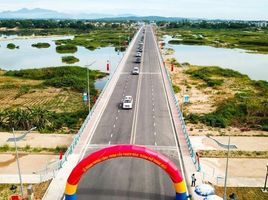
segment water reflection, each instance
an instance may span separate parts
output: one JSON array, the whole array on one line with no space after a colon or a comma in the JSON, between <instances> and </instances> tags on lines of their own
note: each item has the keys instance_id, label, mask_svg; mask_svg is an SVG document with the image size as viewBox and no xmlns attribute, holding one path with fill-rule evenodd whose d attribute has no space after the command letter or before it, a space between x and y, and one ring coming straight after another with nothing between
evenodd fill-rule
<instances>
[{"instance_id":1,"label":"water reflection","mask_svg":"<svg viewBox=\"0 0 268 200\"><path fill-rule=\"evenodd\" d=\"M172 48L175 50L174 57L180 62L188 62L192 64L198 65L213 66L218 66L235 70L248 75L251 79L258 80L268 80L268 55L248 53L245 50L239 49L217 48L208 46L192 45L171 45L167 43L171 38L171 36L165 36L164 39L167 48Z\"/></svg>"}]
</instances>

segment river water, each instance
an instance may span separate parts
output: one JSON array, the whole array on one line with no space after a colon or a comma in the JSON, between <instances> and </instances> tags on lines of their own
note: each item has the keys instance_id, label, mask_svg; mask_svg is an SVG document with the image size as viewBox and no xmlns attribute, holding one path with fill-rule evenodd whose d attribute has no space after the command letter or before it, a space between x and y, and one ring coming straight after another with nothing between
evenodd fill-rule
<instances>
[{"instance_id":1,"label":"river water","mask_svg":"<svg viewBox=\"0 0 268 200\"><path fill-rule=\"evenodd\" d=\"M264 80L268 81L268 55L263 54L249 53L245 50L239 49L217 48L208 46L192 45L171 45L167 43L171 39L171 36L165 36L164 39L167 48L171 48L175 50L174 56L180 63L187 62L191 64L205 66L218 66L223 68L227 68L235 70L247 75L252 79L257 80Z\"/></svg>"},{"instance_id":2,"label":"river water","mask_svg":"<svg viewBox=\"0 0 268 200\"><path fill-rule=\"evenodd\" d=\"M93 51L87 49L81 46L78 46L78 51L73 54L60 54L56 52L55 40L64 39L72 39L73 36L48 37L34 38L19 38L15 35L8 36L0 35L0 68L6 70L13 70L33 68L51 67L58 66L65 66L69 64L62 63L62 57L65 56L72 55L78 58L80 61L71 65L81 66L81 67L92 64L88 69L95 69L106 72L107 59L110 63L110 72L113 73L121 59L124 53L117 53L114 47L110 47L100 48ZM38 42L42 42L49 43L51 46L48 48L42 48L40 49L32 47L31 45ZM96 81L96 88L101 89L103 88L108 78L104 78ZM13 43L17 46L20 48L11 50L6 47L8 43Z\"/></svg>"}]
</instances>

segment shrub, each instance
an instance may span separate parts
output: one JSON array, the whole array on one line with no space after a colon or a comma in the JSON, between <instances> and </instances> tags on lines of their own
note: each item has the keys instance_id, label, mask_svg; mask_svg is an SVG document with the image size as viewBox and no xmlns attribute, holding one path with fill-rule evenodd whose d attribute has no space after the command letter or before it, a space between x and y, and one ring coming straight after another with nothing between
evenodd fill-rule
<instances>
[{"instance_id":1,"label":"shrub","mask_svg":"<svg viewBox=\"0 0 268 200\"><path fill-rule=\"evenodd\" d=\"M48 43L35 43L37 44L32 44L32 47L41 48L49 48L50 46L50 44Z\"/></svg>"},{"instance_id":2,"label":"shrub","mask_svg":"<svg viewBox=\"0 0 268 200\"><path fill-rule=\"evenodd\" d=\"M7 44L7 48L10 49L15 49L16 47L16 45L12 43L8 43L10 44Z\"/></svg>"},{"instance_id":3,"label":"shrub","mask_svg":"<svg viewBox=\"0 0 268 200\"><path fill-rule=\"evenodd\" d=\"M80 61L79 60L79 59L73 56L64 56L66 57L62 57L62 61L63 63L72 64Z\"/></svg>"},{"instance_id":4,"label":"shrub","mask_svg":"<svg viewBox=\"0 0 268 200\"><path fill-rule=\"evenodd\" d=\"M68 45L61 45L56 47L57 54L58 53L62 53L60 54L69 53L74 53L78 51L76 50L78 50L76 46L74 45L66 44Z\"/></svg>"}]
</instances>

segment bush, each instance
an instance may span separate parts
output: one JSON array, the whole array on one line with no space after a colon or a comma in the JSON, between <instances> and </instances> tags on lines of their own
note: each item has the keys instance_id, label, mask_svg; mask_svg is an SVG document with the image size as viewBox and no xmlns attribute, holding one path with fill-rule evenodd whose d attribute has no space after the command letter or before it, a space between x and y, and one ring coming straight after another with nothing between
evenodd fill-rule
<instances>
[{"instance_id":1,"label":"bush","mask_svg":"<svg viewBox=\"0 0 268 200\"><path fill-rule=\"evenodd\" d=\"M79 60L79 59L73 56L64 56L66 57L62 57L62 61L63 63L72 64L80 61Z\"/></svg>"},{"instance_id":2,"label":"bush","mask_svg":"<svg viewBox=\"0 0 268 200\"><path fill-rule=\"evenodd\" d=\"M181 90L182 89L178 86L173 84L173 87L174 93L179 93Z\"/></svg>"},{"instance_id":3,"label":"bush","mask_svg":"<svg viewBox=\"0 0 268 200\"><path fill-rule=\"evenodd\" d=\"M7 48L10 49L15 49L16 47L16 45L12 43L8 43L10 44L7 44Z\"/></svg>"},{"instance_id":4,"label":"bush","mask_svg":"<svg viewBox=\"0 0 268 200\"><path fill-rule=\"evenodd\" d=\"M78 50L76 46L74 45L66 44L68 45L61 45L56 47L57 54L58 53L62 53L60 54L69 53L74 53L78 51L76 50Z\"/></svg>"},{"instance_id":5,"label":"bush","mask_svg":"<svg viewBox=\"0 0 268 200\"><path fill-rule=\"evenodd\" d=\"M49 48L50 46L50 44L48 43L35 43L37 44L32 44L32 47L41 48Z\"/></svg>"}]
</instances>

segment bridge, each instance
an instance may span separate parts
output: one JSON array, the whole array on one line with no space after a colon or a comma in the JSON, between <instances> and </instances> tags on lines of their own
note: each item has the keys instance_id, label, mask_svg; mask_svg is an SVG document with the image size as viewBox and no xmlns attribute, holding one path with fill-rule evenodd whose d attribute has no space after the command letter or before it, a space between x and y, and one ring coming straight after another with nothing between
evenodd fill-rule
<instances>
[{"instance_id":1,"label":"bridge","mask_svg":"<svg viewBox=\"0 0 268 200\"><path fill-rule=\"evenodd\" d=\"M189 179L192 173L196 172L199 168L195 153L192 148L187 132L183 117L180 111L178 102L174 94L168 71L167 71L157 44L157 42L152 25L148 25L140 28L136 34L115 72L111 77L91 111L62 160L58 163L59 169L49 187L43 199L48 200L62 199L64 192L67 179L71 172L78 162L92 153L108 147L124 144L141 146L155 151L160 153L174 163L179 170L183 178L189 186ZM148 199L174 199L175 191L172 181L166 172L158 166L153 163L131 157L125 157L105 161L98 164L84 174L76 188L76 195L79 200L97 199L99 200ZM127 110L121 109L120 103L125 95L131 95L134 100L133 109ZM144 40L141 63L135 63L136 57L136 51L143 36ZM131 72L134 66L138 66L140 69L140 75L132 75ZM192 193L188 186L187 194Z\"/></svg>"}]
</instances>

